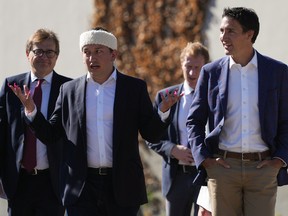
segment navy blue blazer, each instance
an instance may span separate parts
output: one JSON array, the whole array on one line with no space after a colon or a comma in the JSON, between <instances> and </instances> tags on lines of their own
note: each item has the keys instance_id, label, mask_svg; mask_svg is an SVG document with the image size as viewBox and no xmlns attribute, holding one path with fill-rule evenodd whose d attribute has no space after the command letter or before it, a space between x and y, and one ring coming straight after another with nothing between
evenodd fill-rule
<instances>
[{"instance_id":1,"label":"navy blue blazer","mask_svg":"<svg viewBox=\"0 0 288 216\"><path fill-rule=\"evenodd\" d=\"M229 68L229 57L227 56L206 65L202 68L196 89L194 99L189 113L187 122L189 141L192 147L192 153L199 171L199 182L203 183L205 179L205 170L199 165L207 158L218 152L219 136L224 125L227 106ZM258 70L258 97L259 115L261 130L261 137L270 149L272 157L279 157L288 164L288 70L287 65L263 55L257 52ZM288 184L287 168L281 168L278 175L278 185ZM208 119L209 132L205 135L205 127Z\"/></svg>"},{"instance_id":2,"label":"navy blue blazer","mask_svg":"<svg viewBox=\"0 0 288 216\"><path fill-rule=\"evenodd\" d=\"M23 89L23 85L30 86L30 72L28 72L6 78L5 79L0 92L0 145L1 149L0 156L0 174L5 192L8 198L9 199L13 197L16 191L18 182L19 172L20 169L24 142L24 134L26 125L24 121L24 109L19 99L8 86L8 84L16 84ZM60 201L59 178L59 174L60 162L62 157L60 148L51 148L47 145L47 154L48 158L50 175L55 193ZM60 86L71 79L60 75L53 71L52 81L48 107L48 111L47 116L49 117L53 112L59 92Z\"/></svg>"},{"instance_id":3,"label":"navy blue blazer","mask_svg":"<svg viewBox=\"0 0 288 216\"><path fill-rule=\"evenodd\" d=\"M152 149L156 152L161 155L163 159L162 168L162 192L165 197L167 195L171 187L173 180L176 176L178 164L179 161L175 158L170 158L170 152L174 145L180 143L179 129L178 124L179 109L180 103L178 102L171 107L170 112L170 116L172 120L160 142L158 143L153 143L147 142L148 147ZM165 96L167 89L169 92L173 92L178 89L178 94L182 93L183 84L178 84L180 85L175 85L164 89L156 93L155 104L156 109L157 109L162 100L161 97L162 92Z\"/></svg>"},{"instance_id":4,"label":"navy blue blazer","mask_svg":"<svg viewBox=\"0 0 288 216\"><path fill-rule=\"evenodd\" d=\"M139 153L138 132L146 140L153 142L157 142L163 134L169 123L162 122L156 111L153 108L147 89L146 83L142 80L125 75L117 71L116 89L114 105L113 126L113 165L112 174L114 194L116 202L122 206L131 206L140 205L147 202L147 198L144 177L143 168ZM44 119L42 114L38 111L31 125L35 129L36 135L45 143L52 143L53 139L57 139L60 137L67 136L67 141L64 145L65 161L61 175L62 183L62 198L64 205L69 205L75 203L79 197L84 186L87 175L87 148L86 125L86 79L86 75L66 83L61 88L60 94L57 101L55 110L49 122Z\"/></svg>"}]
</instances>

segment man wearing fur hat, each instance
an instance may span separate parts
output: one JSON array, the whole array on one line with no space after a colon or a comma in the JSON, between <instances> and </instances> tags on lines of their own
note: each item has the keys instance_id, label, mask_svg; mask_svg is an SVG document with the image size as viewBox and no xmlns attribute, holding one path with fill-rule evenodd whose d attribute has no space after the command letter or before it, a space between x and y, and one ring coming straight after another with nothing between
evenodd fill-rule
<instances>
[{"instance_id":1,"label":"man wearing fur hat","mask_svg":"<svg viewBox=\"0 0 288 216\"><path fill-rule=\"evenodd\" d=\"M9 86L25 106L26 113L31 122L31 127L36 131L36 135L47 144L66 135L68 142L64 144L65 164L62 173L62 197L69 216L105 215L110 216L136 216L140 206L148 201L147 200L143 170L138 147L138 131L142 137L150 142L158 142L168 125L170 107L182 96L172 93L162 97L163 101L158 110L154 110L147 91L147 87L145 81L122 74L114 66L114 62L117 56L117 39L113 34L100 27L80 34L80 48L88 73L81 77L65 84L61 88L54 113L49 122L37 111L26 87L23 94L18 86Z\"/></svg>"}]
</instances>

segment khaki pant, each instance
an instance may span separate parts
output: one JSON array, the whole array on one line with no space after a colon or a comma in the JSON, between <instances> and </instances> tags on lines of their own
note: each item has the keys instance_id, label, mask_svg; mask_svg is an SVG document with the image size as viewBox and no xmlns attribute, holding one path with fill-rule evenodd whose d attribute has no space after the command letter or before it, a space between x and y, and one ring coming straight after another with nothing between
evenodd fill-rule
<instances>
[{"instance_id":1,"label":"khaki pant","mask_svg":"<svg viewBox=\"0 0 288 216\"><path fill-rule=\"evenodd\" d=\"M260 169L256 168L259 161L244 161L237 159L226 158L225 160L230 164L230 169L225 168L220 165L217 165L207 168L208 180L208 186L212 207L212 215L215 216L275 216L275 207L277 191L277 175L279 170L270 166L266 166Z\"/></svg>"}]
</instances>

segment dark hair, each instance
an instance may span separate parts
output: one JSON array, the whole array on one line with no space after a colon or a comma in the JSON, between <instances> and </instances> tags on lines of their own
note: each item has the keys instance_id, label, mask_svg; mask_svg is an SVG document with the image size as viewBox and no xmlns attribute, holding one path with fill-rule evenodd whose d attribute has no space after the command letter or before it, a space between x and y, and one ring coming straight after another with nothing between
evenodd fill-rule
<instances>
[{"instance_id":1,"label":"dark hair","mask_svg":"<svg viewBox=\"0 0 288 216\"><path fill-rule=\"evenodd\" d=\"M92 30L97 30L95 31L100 30L108 32L108 30L100 26L96 26L98 27L92 28Z\"/></svg>"},{"instance_id":2,"label":"dark hair","mask_svg":"<svg viewBox=\"0 0 288 216\"><path fill-rule=\"evenodd\" d=\"M60 53L60 49L59 40L56 34L52 31L48 29L38 29L37 31L33 33L27 41L26 44L26 52L30 52L31 51L34 44L36 43L40 43L48 39L50 39L54 41L55 42L57 55Z\"/></svg>"},{"instance_id":3,"label":"dark hair","mask_svg":"<svg viewBox=\"0 0 288 216\"><path fill-rule=\"evenodd\" d=\"M258 17L255 11L252 9L247 8L243 7L237 7L231 8L227 7L229 8L225 8L222 15L222 19L224 17L229 17L234 19L238 21L242 27L243 31L244 32L248 32L246 31L253 30L254 32L254 34L251 40L253 44L255 42L258 35L260 26Z\"/></svg>"}]
</instances>

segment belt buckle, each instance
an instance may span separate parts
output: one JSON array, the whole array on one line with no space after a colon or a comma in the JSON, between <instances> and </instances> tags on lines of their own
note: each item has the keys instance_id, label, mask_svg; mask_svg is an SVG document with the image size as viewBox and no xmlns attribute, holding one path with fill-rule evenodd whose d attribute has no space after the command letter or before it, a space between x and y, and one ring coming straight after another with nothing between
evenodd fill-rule
<instances>
[{"instance_id":1,"label":"belt buckle","mask_svg":"<svg viewBox=\"0 0 288 216\"><path fill-rule=\"evenodd\" d=\"M102 169L100 166L99 171L99 175L103 176L107 175L107 171L106 168L103 167Z\"/></svg>"},{"instance_id":2,"label":"belt buckle","mask_svg":"<svg viewBox=\"0 0 288 216\"><path fill-rule=\"evenodd\" d=\"M182 164L183 173L189 173L191 172L187 169L185 168L189 166L183 165Z\"/></svg>"},{"instance_id":3,"label":"belt buckle","mask_svg":"<svg viewBox=\"0 0 288 216\"><path fill-rule=\"evenodd\" d=\"M31 171L31 175L38 175L38 172L36 168L35 168Z\"/></svg>"},{"instance_id":4,"label":"belt buckle","mask_svg":"<svg viewBox=\"0 0 288 216\"><path fill-rule=\"evenodd\" d=\"M241 157L242 161L250 161L250 159L245 159L244 156L245 153L241 153Z\"/></svg>"}]
</instances>

